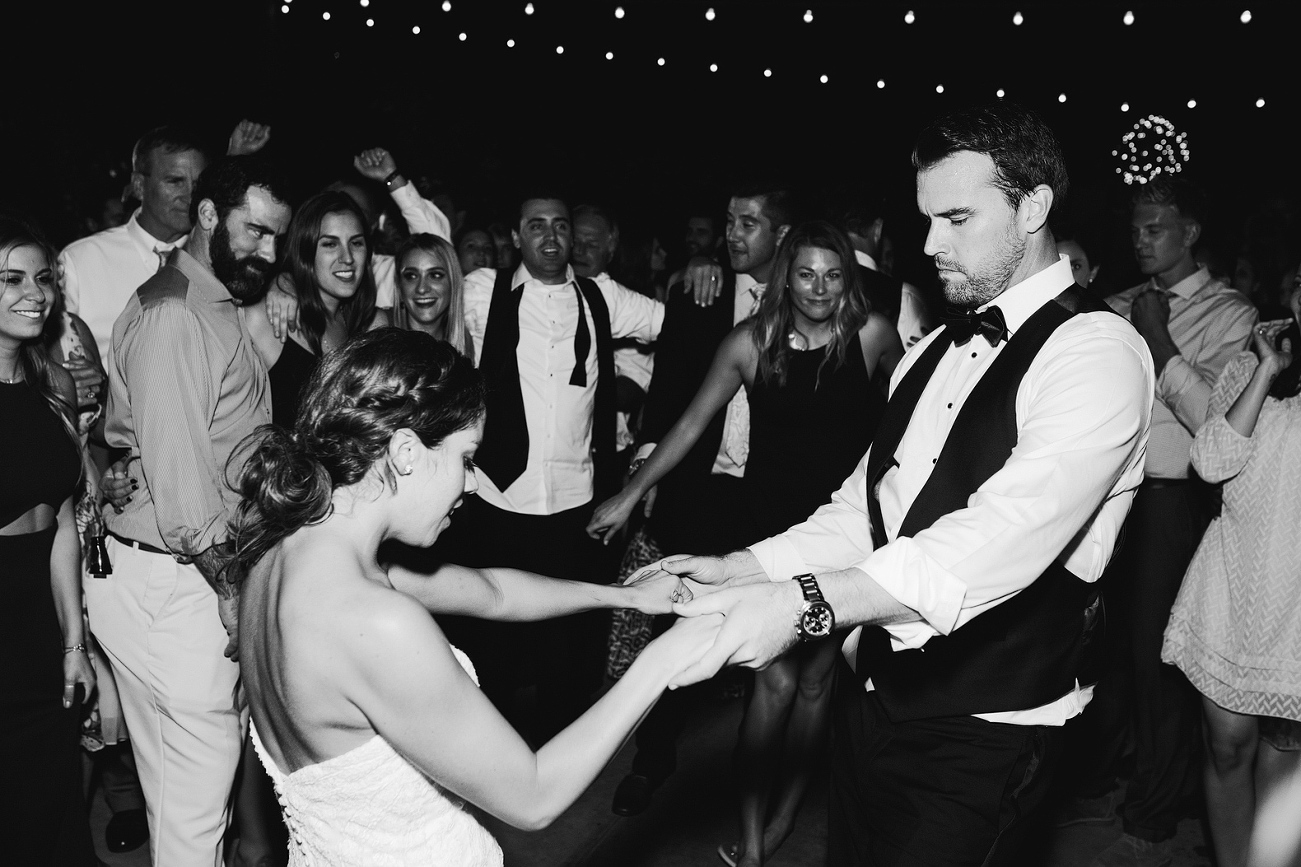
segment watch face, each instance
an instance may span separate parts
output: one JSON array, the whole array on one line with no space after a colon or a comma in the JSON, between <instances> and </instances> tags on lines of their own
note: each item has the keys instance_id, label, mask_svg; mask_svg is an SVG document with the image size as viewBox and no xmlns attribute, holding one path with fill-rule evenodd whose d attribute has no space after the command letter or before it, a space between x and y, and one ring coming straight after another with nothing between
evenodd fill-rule
<instances>
[{"instance_id":1,"label":"watch face","mask_svg":"<svg viewBox=\"0 0 1301 867\"><path fill-rule=\"evenodd\" d=\"M834 617L830 607L825 603L812 603L803 613L801 619L802 632L809 638L823 638L830 634L834 625Z\"/></svg>"}]
</instances>

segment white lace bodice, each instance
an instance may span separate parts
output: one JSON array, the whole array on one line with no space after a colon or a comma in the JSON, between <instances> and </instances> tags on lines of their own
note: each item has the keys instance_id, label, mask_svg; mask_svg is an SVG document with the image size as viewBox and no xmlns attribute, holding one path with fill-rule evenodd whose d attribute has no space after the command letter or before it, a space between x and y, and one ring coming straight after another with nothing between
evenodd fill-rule
<instances>
[{"instance_id":1,"label":"white lace bodice","mask_svg":"<svg viewBox=\"0 0 1301 867\"><path fill-rule=\"evenodd\" d=\"M289 867L325 867L361 865L380 867L443 865L450 867L502 867L502 851L490 833L465 809L462 801L432 782L379 735L348 752L285 776L266 752L253 726L249 733L258 756L273 781L289 833ZM453 649L473 678L473 670L462 652Z\"/></svg>"}]
</instances>

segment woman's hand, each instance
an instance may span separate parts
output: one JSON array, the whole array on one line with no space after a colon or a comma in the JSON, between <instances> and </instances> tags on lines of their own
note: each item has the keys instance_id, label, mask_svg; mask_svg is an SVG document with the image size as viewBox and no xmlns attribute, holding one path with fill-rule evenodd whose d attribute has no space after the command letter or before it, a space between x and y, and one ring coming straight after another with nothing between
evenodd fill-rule
<instances>
[{"instance_id":1,"label":"woman's hand","mask_svg":"<svg viewBox=\"0 0 1301 867\"><path fill-rule=\"evenodd\" d=\"M625 488L623 492L608 499L597 507L586 528L588 535L593 538L601 540L603 544L608 545L610 541L626 524L638 500L628 497L629 488Z\"/></svg>"},{"instance_id":2,"label":"woman's hand","mask_svg":"<svg viewBox=\"0 0 1301 867\"><path fill-rule=\"evenodd\" d=\"M680 618L664 633L649 643L640 655L652 662L666 667L673 688L689 685L707 677L692 677L689 672L702 672L706 670L700 663L714 647L724 620L722 614L710 614L694 617Z\"/></svg>"},{"instance_id":3,"label":"woman's hand","mask_svg":"<svg viewBox=\"0 0 1301 867\"><path fill-rule=\"evenodd\" d=\"M266 294L264 304L267 318L270 323L276 339L283 343L291 332L297 332L299 327L298 314L298 302L293 283L287 279L287 275L283 274L274 280Z\"/></svg>"},{"instance_id":4,"label":"woman's hand","mask_svg":"<svg viewBox=\"0 0 1301 867\"><path fill-rule=\"evenodd\" d=\"M1260 359L1261 366L1272 379L1292 365L1294 348L1289 338L1284 340L1281 348L1276 348L1275 343L1279 334L1286 330L1292 323L1292 319L1281 319L1259 324L1252 332L1253 346Z\"/></svg>"},{"instance_id":5,"label":"woman's hand","mask_svg":"<svg viewBox=\"0 0 1301 867\"><path fill-rule=\"evenodd\" d=\"M113 506L116 512L121 513L126 504L130 502L132 494L139 488L138 480L130 476L129 469L131 463L139 458L135 456L131 456L120 459L105 470L99 481L99 487L103 500Z\"/></svg>"},{"instance_id":6,"label":"woman's hand","mask_svg":"<svg viewBox=\"0 0 1301 867\"><path fill-rule=\"evenodd\" d=\"M63 659L63 705L65 709L71 708L74 700L76 685L81 684L84 688L82 700L83 705L88 702L96 685L96 673L85 650L66 652Z\"/></svg>"},{"instance_id":7,"label":"woman's hand","mask_svg":"<svg viewBox=\"0 0 1301 867\"><path fill-rule=\"evenodd\" d=\"M62 365L72 377L75 384L78 408L85 408L93 406L98 403L101 388L104 382L104 376L103 371L83 356L76 355L71 357Z\"/></svg>"}]
</instances>

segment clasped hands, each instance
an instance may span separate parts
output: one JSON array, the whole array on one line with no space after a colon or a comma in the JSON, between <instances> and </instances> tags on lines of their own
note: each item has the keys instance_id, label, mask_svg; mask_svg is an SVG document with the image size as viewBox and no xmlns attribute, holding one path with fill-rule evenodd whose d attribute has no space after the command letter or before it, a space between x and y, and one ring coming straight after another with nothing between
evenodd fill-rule
<instances>
[{"instance_id":1,"label":"clasped hands","mask_svg":"<svg viewBox=\"0 0 1301 867\"><path fill-rule=\"evenodd\" d=\"M661 598L670 590L671 612L686 619L722 615L723 621L711 645L700 657L677 674L670 683L671 689L705 680L729 664L756 669L764 668L796 644L795 618L803 598L797 583L792 581L775 582L736 575L725 558L676 555L643 567L624 581L630 587L654 587Z\"/></svg>"}]
</instances>

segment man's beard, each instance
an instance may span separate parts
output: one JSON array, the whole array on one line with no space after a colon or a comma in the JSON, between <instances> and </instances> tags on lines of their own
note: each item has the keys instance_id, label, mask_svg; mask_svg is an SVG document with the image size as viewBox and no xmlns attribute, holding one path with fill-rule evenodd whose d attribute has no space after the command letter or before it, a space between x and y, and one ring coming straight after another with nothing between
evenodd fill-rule
<instances>
[{"instance_id":1,"label":"man's beard","mask_svg":"<svg viewBox=\"0 0 1301 867\"><path fill-rule=\"evenodd\" d=\"M960 278L947 281L941 278L946 302L954 307L964 309L974 309L994 299L1008 288L1012 277L1024 257L1026 245L1024 240L1015 236L1009 228L1009 232L1003 243L991 258L982 264L979 271L972 273L960 268L956 262L936 258L936 266L951 269L950 274L962 274Z\"/></svg>"},{"instance_id":2,"label":"man's beard","mask_svg":"<svg viewBox=\"0 0 1301 867\"><path fill-rule=\"evenodd\" d=\"M230 245L230 235L223 219L215 229L210 244L210 254L214 275L227 289L235 300L243 304L256 300L266 291L273 268L272 264L255 255L237 258Z\"/></svg>"}]
</instances>

